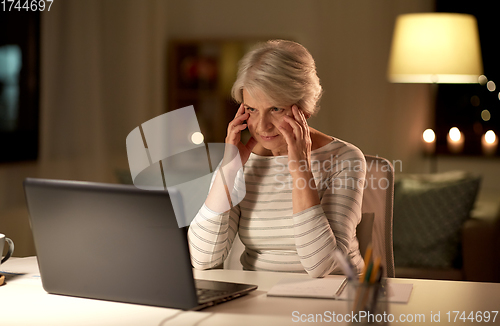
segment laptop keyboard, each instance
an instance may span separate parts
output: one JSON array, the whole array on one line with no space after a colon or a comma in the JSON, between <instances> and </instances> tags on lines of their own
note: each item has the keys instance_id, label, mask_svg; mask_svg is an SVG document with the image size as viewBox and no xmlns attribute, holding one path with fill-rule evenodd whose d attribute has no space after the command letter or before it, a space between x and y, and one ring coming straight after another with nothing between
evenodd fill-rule
<instances>
[{"instance_id":1,"label":"laptop keyboard","mask_svg":"<svg viewBox=\"0 0 500 326\"><path fill-rule=\"evenodd\" d=\"M197 288L197 294L199 302L205 302L217 297L223 296L228 294L230 292L228 291L219 290L202 288Z\"/></svg>"}]
</instances>

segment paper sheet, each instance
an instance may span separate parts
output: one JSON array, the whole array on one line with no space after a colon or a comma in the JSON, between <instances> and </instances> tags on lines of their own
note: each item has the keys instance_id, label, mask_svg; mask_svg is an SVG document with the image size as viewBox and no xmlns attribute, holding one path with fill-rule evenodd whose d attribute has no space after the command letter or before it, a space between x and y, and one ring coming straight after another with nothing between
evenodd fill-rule
<instances>
[{"instance_id":1,"label":"paper sheet","mask_svg":"<svg viewBox=\"0 0 500 326\"><path fill-rule=\"evenodd\" d=\"M346 286L339 296L336 295L337 291L342 283L344 278L301 279L297 279L291 278L289 279L283 279L271 288L266 295L271 296L294 297L311 298L322 298L342 300L348 300L348 290ZM387 296L380 300L392 303L408 303L413 288L413 284L409 283L388 283L386 286L386 290Z\"/></svg>"},{"instance_id":2,"label":"paper sheet","mask_svg":"<svg viewBox=\"0 0 500 326\"><path fill-rule=\"evenodd\" d=\"M387 297L381 297L380 301L386 301L392 303L408 303L413 288L413 284L409 283L388 283L387 286Z\"/></svg>"},{"instance_id":3,"label":"paper sheet","mask_svg":"<svg viewBox=\"0 0 500 326\"><path fill-rule=\"evenodd\" d=\"M333 278L311 279L297 279L291 278L289 279L283 279L275 285L268 291L267 296L274 296L296 297L319 298L326 298L333 299L337 298L336 293L344 279L342 278Z\"/></svg>"}]
</instances>

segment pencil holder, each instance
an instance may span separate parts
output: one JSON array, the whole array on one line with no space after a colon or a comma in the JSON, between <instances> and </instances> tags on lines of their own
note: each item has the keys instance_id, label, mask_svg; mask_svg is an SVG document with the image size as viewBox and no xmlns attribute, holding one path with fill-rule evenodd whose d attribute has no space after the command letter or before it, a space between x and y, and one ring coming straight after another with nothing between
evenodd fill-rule
<instances>
[{"instance_id":1,"label":"pencil holder","mask_svg":"<svg viewBox=\"0 0 500 326\"><path fill-rule=\"evenodd\" d=\"M385 282L367 283L360 283L356 281L348 282L348 311L351 315L351 325L388 325L387 316L389 315Z\"/></svg>"}]
</instances>

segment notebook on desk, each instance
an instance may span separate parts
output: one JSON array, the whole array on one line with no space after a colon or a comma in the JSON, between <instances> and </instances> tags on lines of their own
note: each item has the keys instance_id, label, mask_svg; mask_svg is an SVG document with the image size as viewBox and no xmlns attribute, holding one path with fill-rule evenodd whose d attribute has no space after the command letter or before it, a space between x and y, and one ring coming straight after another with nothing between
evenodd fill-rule
<instances>
[{"instance_id":1,"label":"notebook on desk","mask_svg":"<svg viewBox=\"0 0 500 326\"><path fill-rule=\"evenodd\" d=\"M178 227L172 205L182 206L180 193L173 191L147 191L138 189L133 186L27 178L24 182L25 191L43 287L49 293L190 310L196 310L241 296L257 288L253 285L197 280L193 276L185 229Z\"/></svg>"}]
</instances>

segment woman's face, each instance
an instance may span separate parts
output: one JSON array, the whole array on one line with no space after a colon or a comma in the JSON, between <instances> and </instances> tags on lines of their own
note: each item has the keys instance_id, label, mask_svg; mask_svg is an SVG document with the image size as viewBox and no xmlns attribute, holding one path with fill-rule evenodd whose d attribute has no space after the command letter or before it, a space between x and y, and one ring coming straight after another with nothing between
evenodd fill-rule
<instances>
[{"instance_id":1,"label":"woman's face","mask_svg":"<svg viewBox=\"0 0 500 326\"><path fill-rule=\"evenodd\" d=\"M277 107L270 103L266 98L262 92L258 91L254 93L255 98L249 94L244 88L243 90L243 103L246 113L249 113L249 117L247 121L249 131L255 140L264 148L271 151L275 155L283 155L287 153L287 144L285 139L277 127L281 125L286 127L288 124L282 120L284 115L292 116L291 106Z\"/></svg>"}]
</instances>

